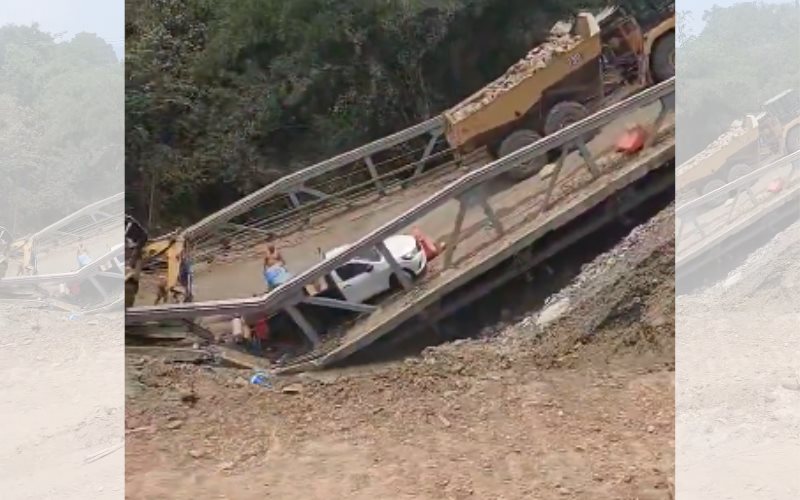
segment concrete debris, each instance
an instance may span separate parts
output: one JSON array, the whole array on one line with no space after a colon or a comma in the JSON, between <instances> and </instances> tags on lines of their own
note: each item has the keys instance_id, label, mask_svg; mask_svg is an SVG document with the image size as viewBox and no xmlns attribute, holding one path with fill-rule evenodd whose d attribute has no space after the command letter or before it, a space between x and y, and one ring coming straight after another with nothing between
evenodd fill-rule
<instances>
[{"instance_id":1,"label":"concrete debris","mask_svg":"<svg viewBox=\"0 0 800 500\"><path fill-rule=\"evenodd\" d=\"M294 384L290 384L286 386L283 387L281 391L285 394L299 394L303 392L303 388L302 384L296 383Z\"/></svg>"}]
</instances>

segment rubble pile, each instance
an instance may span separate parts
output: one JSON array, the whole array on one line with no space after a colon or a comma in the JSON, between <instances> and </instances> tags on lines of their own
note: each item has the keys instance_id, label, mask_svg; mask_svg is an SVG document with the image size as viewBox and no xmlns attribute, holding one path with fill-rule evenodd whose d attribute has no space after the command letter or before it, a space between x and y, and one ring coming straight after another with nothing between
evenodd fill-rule
<instances>
[{"instance_id":1,"label":"rubble pile","mask_svg":"<svg viewBox=\"0 0 800 500\"><path fill-rule=\"evenodd\" d=\"M679 174L688 170L694 167L703 161L709 158L726 147L739 137L745 134L747 130L744 125L744 121L740 119L734 121L726 132L720 136L703 150L688 161L682 165L678 167L677 172Z\"/></svg>"},{"instance_id":2,"label":"rubble pile","mask_svg":"<svg viewBox=\"0 0 800 500\"><path fill-rule=\"evenodd\" d=\"M562 21L555 24L551 30L547 40L532 50L523 58L513 65L499 78L485 86L480 92L451 109L450 116L453 121L460 121L475 113L495 100L498 96L512 88L520 82L546 67L555 57L568 52L575 48L582 41L581 37L570 33L572 24Z\"/></svg>"}]
</instances>

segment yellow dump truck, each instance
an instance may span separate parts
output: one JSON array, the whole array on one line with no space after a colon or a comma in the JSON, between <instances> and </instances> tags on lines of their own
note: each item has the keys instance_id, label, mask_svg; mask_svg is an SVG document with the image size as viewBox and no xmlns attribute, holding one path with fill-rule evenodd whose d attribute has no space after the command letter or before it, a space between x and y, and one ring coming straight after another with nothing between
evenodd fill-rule
<instances>
[{"instance_id":1,"label":"yellow dump truck","mask_svg":"<svg viewBox=\"0 0 800 500\"><path fill-rule=\"evenodd\" d=\"M572 22L560 22L553 27L546 42L536 47L502 76L444 113L447 139L458 155L465 154L485 146L493 157L499 158L538 140L648 86L674 76L674 9L660 11L655 19L643 26L634 16L617 7L610 7L598 13L579 13ZM555 157L541 157L508 173L511 178L518 180L532 176Z\"/></svg>"},{"instance_id":2,"label":"yellow dump truck","mask_svg":"<svg viewBox=\"0 0 800 500\"><path fill-rule=\"evenodd\" d=\"M728 130L702 151L678 167L676 174L676 188L680 199L687 201L709 193L733 181L757 168L768 160L796 152L800 147L800 98L797 91L789 89L765 102L759 115L747 115L742 119L734 121ZM725 199L720 199L717 203L723 203Z\"/></svg>"}]
</instances>

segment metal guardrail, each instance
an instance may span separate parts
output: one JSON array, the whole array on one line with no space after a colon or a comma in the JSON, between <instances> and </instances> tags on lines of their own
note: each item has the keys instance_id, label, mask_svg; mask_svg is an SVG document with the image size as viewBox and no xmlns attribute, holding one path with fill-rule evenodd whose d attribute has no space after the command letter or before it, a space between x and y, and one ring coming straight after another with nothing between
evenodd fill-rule
<instances>
[{"instance_id":1,"label":"metal guardrail","mask_svg":"<svg viewBox=\"0 0 800 500\"><path fill-rule=\"evenodd\" d=\"M35 245L38 251L51 247L56 247L106 231L115 226L119 228L124 214L124 193L121 192L88 205L34 233L18 239L18 243Z\"/></svg>"},{"instance_id":2,"label":"metal guardrail","mask_svg":"<svg viewBox=\"0 0 800 500\"><path fill-rule=\"evenodd\" d=\"M96 259L86 266L78 270L70 272L41 275L10 277L0 279L0 288L5 287L17 287L64 283L69 281L89 279L96 275L101 275L115 278L119 276L124 280L124 245L120 244L115 246L105 254ZM118 268L122 271L119 273L106 271L101 268L110 264L114 269Z\"/></svg>"},{"instance_id":3,"label":"metal guardrail","mask_svg":"<svg viewBox=\"0 0 800 500\"><path fill-rule=\"evenodd\" d=\"M408 288L407 279L383 244L384 239L402 230L417 220L453 199L458 199L462 207L457 218L455 234L459 231L465 199L480 185L516 167L522 163L545 154L557 148L562 148L562 155L552 175L543 210L548 207L547 203L560 171L568 149L577 145L590 171L594 174L593 161L587 150L583 137L628 113L659 101L666 101L664 108L670 107L669 102L675 91L675 79L672 78L600 111L574 124L463 176L413 208L365 236L336 257L327 259L298 275L282 286L261 297L252 298L129 308L126 314L126 321L134 323L171 319L189 319L206 316L235 316L284 308L312 340L315 336L309 325L302 317L295 306L304 300L303 292L305 284L316 281L370 247L377 248L392 266L398 279ZM497 231L502 232L502 226L495 224L493 209L484 197L479 203Z\"/></svg>"},{"instance_id":4,"label":"metal guardrail","mask_svg":"<svg viewBox=\"0 0 800 500\"><path fill-rule=\"evenodd\" d=\"M229 206L210 215L183 230L183 236L187 238L196 237L210 228L227 221L252 209L262 203L277 195L289 194L295 206L299 203L296 198L297 191L304 191L304 184L314 178L364 159L371 177L380 189L381 181L371 160L372 155L419 137L427 135L431 136L421 158L415 161L422 165L430 154L437 140L443 134L445 123L442 115L433 118L350 151L341 154L283 177L272 183L248 195Z\"/></svg>"},{"instance_id":5,"label":"metal guardrail","mask_svg":"<svg viewBox=\"0 0 800 500\"><path fill-rule=\"evenodd\" d=\"M105 216L104 218L119 216L121 214L109 214L103 211L102 208L117 202L124 202L125 196L124 192L121 192L86 206L50 225L35 233L26 239L37 239L56 231L85 216L92 216L96 214L101 214Z\"/></svg>"},{"instance_id":6,"label":"metal guardrail","mask_svg":"<svg viewBox=\"0 0 800 500\"><path fill-rule=\"evenodd\" d=\"M124 245L120 244L115 246L105 254L96 259L86 266L73 272L31 276L11 277L0 279L0 289L7 289L33 287L38 287L44 285L55 285L79 282L90 282L102 297L104 306L122 301L124 290L125 264ZM99 277L106 278L104 281L98 280Z\"/></svg>"},{"instance_id":7,"label":"metal guardrail","mask_svg":"<svg viewBox=\"0 0 800 500\"><path fill-rule=\"evenodd\" d=\"M759 168L711 192L683 204L676 208L675 213L681 224L676 235L676 242L680 246L682 237L687 226L694 228L699 238L699 242L693 246L702 246L702 242L725 230L734 220L739 200L743 197L749 199L755 209L771 201L773 197L760 200L751 192L751 187L766 175L771 174L792 164L792 168L787 179L787 183L791 181L800 160L800 150ZM701 218L716 210L721 212L717 215L724 216L725 220L724 224L719 224L720 217L715 217L713 222L709 221L703 222ZM727 214L722 213L726 207L719 202L726 200L733 198Z\"/></svg>"}]
</instances>

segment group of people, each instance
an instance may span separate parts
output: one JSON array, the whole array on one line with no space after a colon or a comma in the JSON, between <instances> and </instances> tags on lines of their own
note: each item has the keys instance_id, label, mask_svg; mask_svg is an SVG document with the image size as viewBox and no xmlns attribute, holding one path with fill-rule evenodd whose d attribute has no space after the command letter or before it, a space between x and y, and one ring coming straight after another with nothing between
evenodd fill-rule
<instances>
[{"instance_id":1,"label":"group of people","mask_svg":"<svg viewBox=\"0 0 800 500\"><path fill-rule=\"evenodd\" d=\"M247 346L255 354L259 355L263 354L264 345L269 337L269 328L267 318L263 316L250 325L242 316L238 316L232 320L232 334L234 343Z\"/></svg>"},{"instance_id":2,"label":"group of people","mask_svg":"<svg viewBox=\"0 0 800 500\"><path fill-rule=\"evenodd\" d=\"M268 317L262 316L250 324L243 316L237 316L232 321L232 336L234 344L247 346L254 354L259 355L263 354L265 344L269 337ZM285 261L281 253L274 244L269 243L264 254L262 272L267 291L274 289L290 279L292 275L287 271Z\"/></svg>"}]
</instances>

